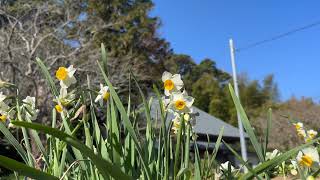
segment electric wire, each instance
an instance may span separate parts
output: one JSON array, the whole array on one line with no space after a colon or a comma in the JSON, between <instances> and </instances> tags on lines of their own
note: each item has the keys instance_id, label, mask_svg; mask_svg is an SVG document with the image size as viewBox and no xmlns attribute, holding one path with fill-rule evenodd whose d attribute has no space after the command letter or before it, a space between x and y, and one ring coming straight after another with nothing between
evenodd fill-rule
<instances>
[{"instance_id":1,"label":"electric wire","mask_svg":"<svg viewBox=\"0 0 320 180\"><path fill-rule=\"evenodd\" d=\"M239 52L242 51L250 49L261 45L267 43L271 42L293 34L310 28L320 25L320 21L316 21L316 22L300 27L280 34L266 39L262 40L256 42L240 48L235 48L235 51Z\"/></svg>"}]
</instances>

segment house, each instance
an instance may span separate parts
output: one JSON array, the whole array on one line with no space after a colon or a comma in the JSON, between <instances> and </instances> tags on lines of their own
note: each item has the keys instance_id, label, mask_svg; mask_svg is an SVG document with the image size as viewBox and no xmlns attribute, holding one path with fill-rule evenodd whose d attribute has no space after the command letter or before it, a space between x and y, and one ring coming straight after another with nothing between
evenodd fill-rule
<instances>
[{"instance_id":1,"label":"house","mask_svg":"<svg viewBox=\"0 0 320 180\"><path fill-rule=\"evenodd\" d=\"M196 143L197 143L200 153L203 154L206 150L211 151L214 149L216 141L219 135L221 127L225 127L224 128L222 139L227 143L233 146L240 155L240 142L239 129L209 114L194 106L193 107L193 111L196 115L196 119L195 123L193 127L194 132L197 134L197 139ZM233 162L234 165L238 165L239 163L235 157L229 149L223 144L221 144L218 152L217 159L218 161L223 162L228 161ZM151 106L150 110L152 118L160 117L160 110L158 100L153 100ZM256 154L248 151L248 156L249 162L253 164L257 164L258 160ZM167 124L174 118L174 114L170 113L167 118ZM245 136L247 142L249 141L247 133Z\"/></svg>"}]
</instances>

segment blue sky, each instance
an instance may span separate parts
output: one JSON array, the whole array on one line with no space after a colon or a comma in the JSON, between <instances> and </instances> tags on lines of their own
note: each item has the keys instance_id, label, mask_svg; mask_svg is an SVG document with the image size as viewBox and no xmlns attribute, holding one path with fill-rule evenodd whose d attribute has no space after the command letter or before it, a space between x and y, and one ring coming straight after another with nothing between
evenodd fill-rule
<instances>
[{"instance_id":1,"label":"blue sky","mask_svg":"<svg viewBox=\"0 0 320 180\"><path fill-rule=\"evenodd\" d=\"M182 53L190 55L198 62L207 57L216 61L219 68L231 73L231 67L228 42L229 38L233 38L237 49L247 45L312 23L320 20L320 1L313 0L307 1L278 0L258 1L249 0L245 1L225 0L221 1L209 0L154 0L155 7L151 14L161 18L162 24L159 34L170 42L172 47L176 53ZM301 96L312 97L318 102L320 99L320 84L318 80L320 77L319 65L320 67L320 25L271 42L236 54L238 73L246 72L250 78L260 80L268 74L273 73L279 86L282 100L286 100L292 96L301 97Z\"/></svg>"}]
</instances>

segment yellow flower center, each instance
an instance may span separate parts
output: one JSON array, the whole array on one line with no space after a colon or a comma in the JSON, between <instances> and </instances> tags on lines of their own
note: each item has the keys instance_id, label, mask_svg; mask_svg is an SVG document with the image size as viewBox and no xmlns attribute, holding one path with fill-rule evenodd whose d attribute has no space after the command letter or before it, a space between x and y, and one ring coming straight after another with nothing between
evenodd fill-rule
<instances>
[{"instance_id":1,"label":"yellow flower center","mask_svg":"<svg viewBox=\"0 0 320 180\"><path fill-rule=\"evenodd\" d=\"M173 89L174 88L174 84L172 80L169 79L164 82L164 86L165 90L169 90L169 91Z\"/></svg>"},{"instance_id":2,"label":"yellow flower center","mask_svg":"<svg viewBox=\"0 0 320 180\"><path fill-rule=\"evenodd\" d=\"M309 133L309 137L312 139L317 135L314 133Z\"/></svg>"},{"instance_id":3,"label":"yellow flower center","mask_svg":"<svg viewBox=\"0 0 320 180\"><path fill-rule=\"evenodd\" d=\"M5 122L7 118L7 116L5 115L0 114L0 120L3 122Z\"/></svg>"},{"instance_id":4,"label":"yellow flower center","mask_svg":"<svg viewBox=\"0 0 320 180\"><path fill-rule=\"evenodd\" d=\"M313 161L311 157L307 155L303 155L301 158L300 162L298 162L302 165L304 165L308 167L311 167L313 163Z\"/></svg>"},{"instance_id":5,"label":"yellow flower center","mask_svg":"<svg viewBox=\"0 0 320 180\"><path fill-rule=\"evenodd\" d=\"M303 127L298 123L294 125L296 128L297 129L301 129Z\"/></svg>"},{"instance_id":6,"label":"yellow flower center","mask_svg":"<svg viewBox=\"0 0 320 180\"><path fill-rule=\"evenodd\" d=\"M175 108L179 110L183 110L184 109L186 105L185 101L181 100L177 100L175 103Z\"/></svg>"},{"instance_id":7,"label":"yellow flower center","mask_svg":"<svg viewBox=\"0 0 320 180\"><path fill-rule=\"evenodd\" d=\"M103 96L103 98L106 102L109 98L110 96L110 93L109 92L105 92Z\"/></svg>"},{"instance_id":8,"label":"yellow flower center","mask_svg":"<svg viewBox=\"0 0 320 180\"><path fill-rule=\"evenodd\" d=\"M60 105L55 105L55 108L57 112L61 113L63 111L63 107Z\"/></svg>"},{"instance_id":9,"label":"yellow flower center","mask_svg":"<svg viewBox=\"0 0 320 180\"><path fill-rule=\"evenodd\" d=\"M68 73L67 68L63 67L59 67L59 68L56 72L56 78L59 80L65 80L67 77Z\"/></svg>"}]
</instances>

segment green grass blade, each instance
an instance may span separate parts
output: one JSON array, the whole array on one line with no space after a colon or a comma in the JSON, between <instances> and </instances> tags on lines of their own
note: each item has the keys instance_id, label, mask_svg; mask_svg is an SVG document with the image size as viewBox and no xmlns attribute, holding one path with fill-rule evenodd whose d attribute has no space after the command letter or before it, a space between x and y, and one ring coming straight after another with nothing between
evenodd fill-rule
<instances>
[{"instance_id":1,"label":"green grass blade","mask_svg":"<svg viewBox=\"0 0 320 180\"><path fill-rule=\"evenodd\" d=\"M186 131L185 143L184 152L185 150L184 154L185 156L184 159L184 167L187 168L189 167L189 163L190 151L190 142L191 128L189 122L186 127L186 129L187 133Z\"/></svg>"},{"instance_id":2,"label":"green grass blade","mask_svg":"<svg viewBox=\"0 0 320 180\"><path fill-rule=\"evenodd\" d=\"M107 60L107 56L105 47L103 43L101 43L101 59L103 64L103 68L105 73L108 74Z\"/></svg>"},{"instance_id":3,"label":"green grass blade","mask_svg":"<svg viewBox=\"0 0 320 180\"><path fill-rule=\"evenodd\" d=\"M150 109L147 102L143 92L137 80L133 74L131 73L133 78L135 82L137 87L138 87L140 94L141 97L143 102L145 113L147 124L146 132L146 136L147 140L150 140L152 132L151 131L151 118Z\"/></svg>"},{"instance_id":4,"label":"green grass blade","mask_svg":"<svg viewBox=\"0 0 320 180\"><path fill-rule=\"evenodd\" d=\"M236 107L237 111L240 115L243 126L244 127L255 150L260 161L262 162L264 161L264 157L262 151L261 146L258 141L256 136L254 133L253 129L245 112L242 106L238 97L236 95L230 83L229 85L229 89L234 103Z\"/></svg>"},{"instance_id":5,"label":"green grass blade","mask_svg":"<svg viewBox=\"0 0 320 180\"><path fill-rule=\"evenodd\" d=\"M110 98L111 116L111 133L110 131L111 136L112 154L113 158L112 159L115 164L120 165L120 151L121 147L120 140L120 130L119 130L117 118L116 113L117 112L114 106L113 100L111 96Z\"/></svg>"},{"instance_id":6,"label":"green grass blade","mask_svg":"<svg viewBox=\"0 0 320 180\"><path fill-rule=\"evenodd\" d=\"M182 158L180 158L180 153L181 143L183 135L182 133L183 133L185 128L184 127L185 122L184 121L183 115L181 115L181 120L179 130L178 128L177 141L175 147L174 165L174 179L178 178L177 177L178 172L180 168L179 164L180 165L181 164L179 160L183 161L182 160Z\"/></svg>"},{"instance_id":7,"label":"green grass blade","mask_svg":"<svg viewBox=\"0 0 320 180\"><path fill-rule=\"evenodd\" d=\"M10 143L17 151L25 163L28 163L28 159L26 151L24 149L16 139L6 127L1 121L0 123L0 130L3 134L5 137Z\"/></svg>"},{"instance_id":8,"label":"green grass blade","mask_svg":"<svg viewBox=\"0 0 320 180\"><path fill-rule=\"evenodd\" d=\"M121 115L123 122L124 125L131 137L134 142L138 153L140 158L141 158L141 162L145 171L147 175L148 179L151 179L150 171L149 170L145 160L143 157L142 151L136 134L134 130L131 122L123 105L120 100L120 99L111 83L104 72L102 67L98 61L98 65L102 73L103 77L105 81L109 87L111 95Z\"/></svg>"},{"instance_id":9,"label":"green grass blade","mask_svg":"<svg viewBox=\"0 0 320 180\"><path fill-rule=\"evenodd\" d=\"M197 180L201 180L201 169L200 160L201 160L197 144L196 145L196 141L194 145L195 147L195 162L194 167L195 165L194 172L195 170L194 175L194 179Z\"/></svg>"},{"instance_id":10,"label":"green grass blade","mask_svg":"<svg viewBox=\"0 0 320 180\"><path fill-rule=\"evenodd\" d=\"M24 145L26 149L28 158L28 162L29 166L34 167L35 164L33 155L32 154L31 146L29 136L26 129L23 126L21 129L22 131L25 145ZM21 112L21 111L18 99L16 99L16 101L17 117L19 121L22 121Z\"/></svg>"},{"instance_id":11,"label":"green grass blade","mask_svg":"<svg viewBox=\"0 0 320 180\"><path fill-rule=\"evenodd\" d=\"M262 180L261 179L257 174L248 164L248 162L245 162L239 154L227 143L223 141L223 142L226 146L234 155L241 163L243 165L249 170L250 173L251 171L252 176L256 177L258 180Z\"/></svg>"},{"instance_id":12,"label":"green grass blade","mask_svg":"<svg viewBox=\"0 0 320 180\"><path fill-rule=\"evenodd\" d=\"M47 68L44 64L41 59L37 57L36 60L37 63L41 70L43 74L47 80L49 84L50 88L52 92L55 97L58 97L59 93L51 76Z\"/></svg>"},{"instance_id":13,"label":"green grass blade","mask_svg":"<svg viewBox=\"0 0 320 180\"><path fill-rule=\"evenodd\" d=\"M263 153L265 158L268 147L269 138L270 130L272 126L272 109L270 108L268 112L268 114L267 127L266 127L264 135L265 135L264 140L264 145L263 149L264 153Z\"/></svg>"},{"instance_id":14,"label":"green grass blade","mask_svg":"<svg viewBox=\"0 0 320 180\"><path fill-rule=\"evenodd\" d=\"M208 171L212 171L212 169L210 168L212 168L216 158L217 154L219 150L222 138L224 131L224 126L220 129L219 134L219 135L216 141L214 151L209 161ZM205 173L208 175L210 172Z\"/></svg>"},{"instance_id":15,"label":"green grass blade","mask_svg":"<svg viewBox=\"0 0 320 180\"><path fill-rule=\"evenodd\" d=\"M82 143L73 137L61 131L45 126L35 123L13 121L12 123L15 125L20 126L27 128L33 129L38 131L42 131L47 134L49 134L63 141L77 149L90 158L93 163L104 177L106 179L108 179L109 175L116 179L132 179L128 175L124 174L119 167L106 160L100 156L95 154L92 150Z\"/></svg>"},{"instance_id":16,"label":"green grass blade","mask_svg":"<svg viewBox=\"0 0 320 180\"><path fill-rule=\"evenodd\" d=\"M13 171L17 172L21 175L23 175L34 179L43 180L43 179L48 180L58 180L58 178L56 177L28 166L24 164L14 160L1 155L0 156L0 166L2 166Z\"/></svg>"}]
</instances>

